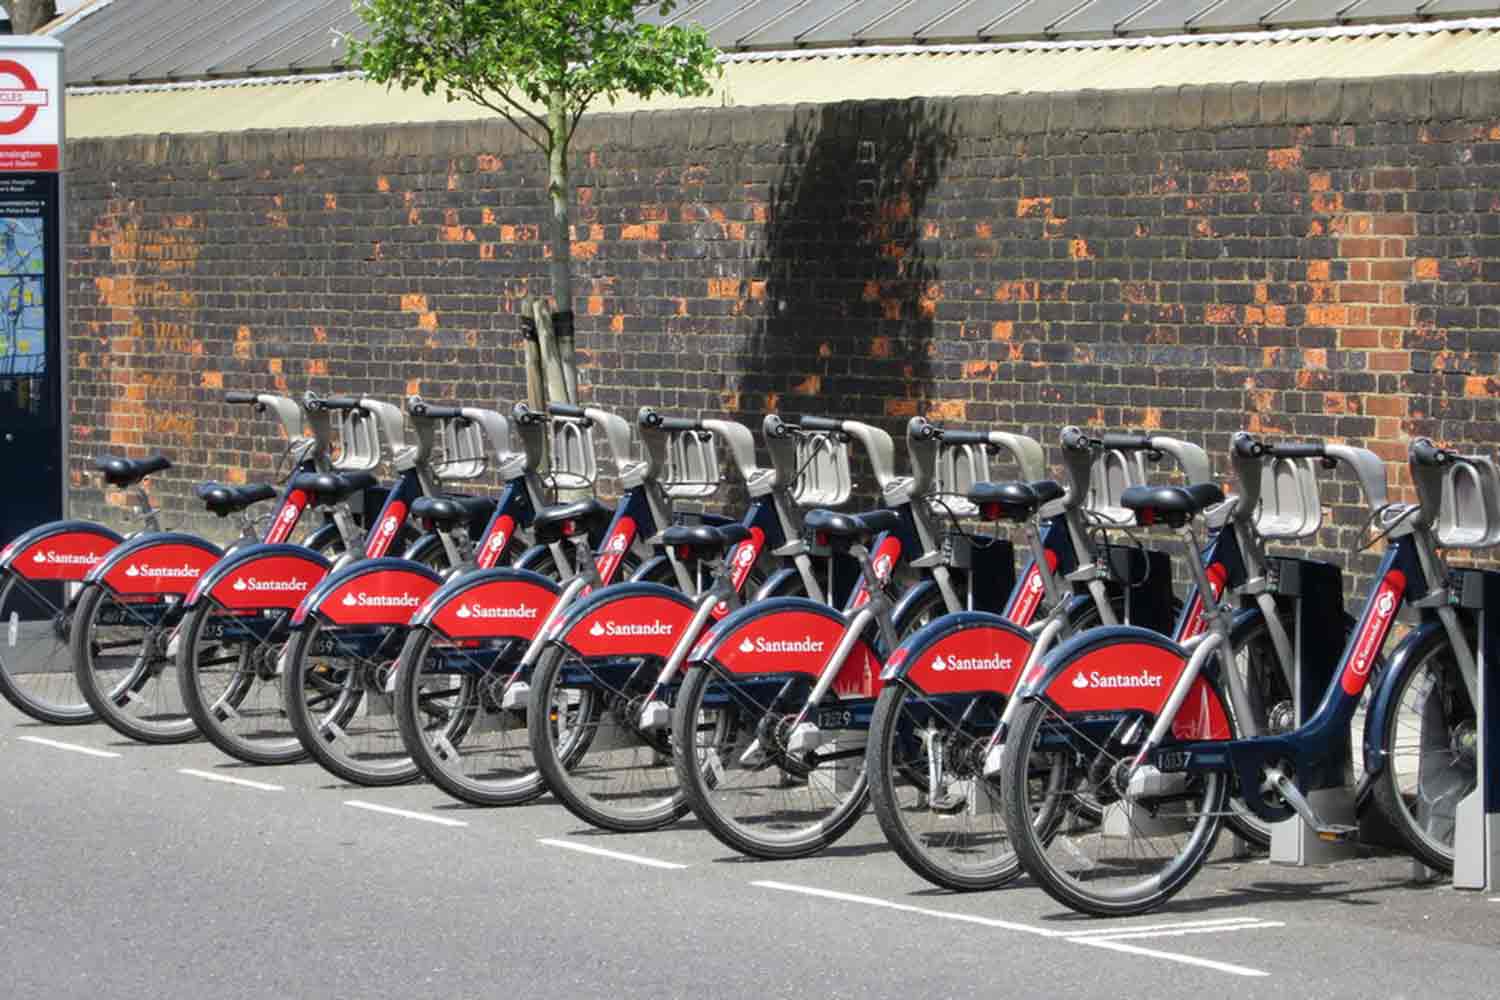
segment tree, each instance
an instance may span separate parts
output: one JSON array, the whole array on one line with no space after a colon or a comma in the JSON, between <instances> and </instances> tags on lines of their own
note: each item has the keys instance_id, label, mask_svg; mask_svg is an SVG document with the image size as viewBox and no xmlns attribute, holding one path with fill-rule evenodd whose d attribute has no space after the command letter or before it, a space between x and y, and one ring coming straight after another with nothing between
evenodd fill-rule
<instances>
[{"instance_id":1,"label":"tree","mask_svg":"<svg viewBox=\"0 0 1500 1000\"><path fill-rule=\"evenodd\" d=\"M9 0L7 7L10 13L12 31L16 34L31 34L55 18L57 13L55 0Z\"/></svg>"},{"instance_id":2,"label":"tree","mask_svg":"<svg viewBox=\"0 0 1500 1000\"><path fill-rule=\"evenodd\" d=\"M654 7L663 18L678 4L672 0L355 0L355 7L368 29L368 40L350 39L350 56L371 80L476 103L507 119L546 156L549 174L548 191L552 212L550 278L557 309L572 319L569 147L582 114L600 97L613 102L624 93L645 99L661 93L688 96L711 93L717 53L701 27L672 27L638 22L638 13Z\"/></svg>"}]
</instances>

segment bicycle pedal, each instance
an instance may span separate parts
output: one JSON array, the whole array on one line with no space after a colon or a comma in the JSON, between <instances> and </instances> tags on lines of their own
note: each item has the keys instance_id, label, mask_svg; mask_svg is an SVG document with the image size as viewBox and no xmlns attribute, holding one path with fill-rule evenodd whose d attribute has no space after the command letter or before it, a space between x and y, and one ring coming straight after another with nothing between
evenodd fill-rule
<instances>
[{"instance_id":1,"label":"bicycle pedal","mask_svg":"<svg viewBox=\"0 0 1500 1000\"><path fill-rule=\"evenodd\" d=\"M1355 825L1348 825L1330 824L1316 828L1316 836L1323 841L1333 843L1353 843L1359 840L1359 827Z\"/></svg>"},{"instance_id":2,"label":"bicycle pedal","mask_svg":"<svg viewBox=\"0 0 1500 1000\"><path fill-rule=\"evenodd\" d=\"M813 752L825 741L823 735L817 726L808 722L804 722L797 725L787 739L787 751L794 754Z\"/></svg>"},{"instance_id":3,"label":"bicycle pedal","mask_svg":"<svg viewBox=\"0 0 1500 1000\"><path fill-rule=\"evenodd\" d=\"M506 688L502 696L501 705L501 710L517 710L525 708L529 702L529 684L524 681L515 681Z\"/></svg>"},{"instance_id":4,"label":"bicycle pedal","mask_svg":"<svg viewBox=\"0 0 1500 1000\"><path fill-rule=\"evenodd\" d=\"M670 723L671 711L669 704L659 700L654 700L647 703L642 709L639 724L641 729L645 731L656 731L666 729Z\"/></svg>"}]
</instances>

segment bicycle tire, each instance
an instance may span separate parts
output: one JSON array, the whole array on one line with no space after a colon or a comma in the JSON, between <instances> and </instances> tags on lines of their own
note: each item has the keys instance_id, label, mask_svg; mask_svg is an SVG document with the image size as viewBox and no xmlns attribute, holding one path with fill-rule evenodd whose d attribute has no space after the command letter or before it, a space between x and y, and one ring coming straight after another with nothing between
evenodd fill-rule
<instances>
[{"instance_id":1,"label":"bicycle tire","mask_svg":"<svg viewBox=\"0 0 1500 1000\"><path fill-rule=\"evenodd\" d=\"M1453 872L1456 807L1477 785L1477 718L1445 632L1436 631L1400 666L1401 674L1393 681L1396 699L1378 736L1385 766L1372 787L1375 803L1414 857L1433 870ZM1405 764L1406 755L1401 749L1414 739L1418 757L1414 775ZM1409 693L1415 700L1410 712L1403 712Z\"/></svg>"},{"instance_id":2,"label":"bicycle tire","mask_svg":"<svg viewBox=\"0 0 1500 1000\"><path fill-rule=\"evenodd\" d=\"M584 661L569 661L565 647L553 643L542 655L532 677L535 704L550 705L548 713L528 712L528 724L532 753L547 787L572 814L594 826L617 832L645 832L667 826L688 813L687 797L679 785L665 732L658 745L648 742L626 716L638 709L640 698L660 674L660 660L654 658L635 668L642 690L607 692L608 684L601 679L591 683L566 682L564 666L573 662L573 671L587 670L597 678ZM570 710L573 714L574 726L557 725Z\"/></svg>"},{"instance_id":3,"label":"bicycle tire","mask_svg":"<svg viewBox=\"0 0 1500 1000\"><path fill-rule=\"evenodd\" d=\"M186 742L198 737L198 730L186 707L174 703L180 700L178 683L166 683L162 676L176 667L165 653L172 629L180 622L180 605L167 606L156 623L149 621L144 605L117 601L101 584L86 584L79 598L70 629L70 644L76 682L97 717L122 735L147 744L170 744ZM106 645L96 638L99 628L119 629L107 643L110 650L130 645L133 640L119 636L139 634L140 652L122 673L117 665L106 673L106 664L115 665L117 653L105 660ZM153 712L165 704L165 718L131 712L128 705L143 713ZM116 607L118 622L101 622L107 611Z\"/></svg>"},{"instance_id":4,"label":"bicycle tire","mask_svg":"<svg viewBox=\"0 0 1500 1000\"><path fill-rule=\"evenodd\" d=\"M77 686L68 631L71 618L66 588L79 586L69 581L47 581L38 586L7 572L0 587L0 629L6 637L0 645L0 694L19 711L38 721L56 725L80 725L96 721L97 715Z\"/></svg>"},{"instance_id":5,"label":"bicycle tire","mask_svg":"<svg viewBox=\"0 0 1500 1000\"><path fill-rule=\"evenodd\" d=\"M1056 859L1059 852L1069 855L1083 872L1126 870L1137 864L1097 864L1078 846L1084 836L1107 851L1106 841L1131 839L1108 833L1113 811L1121 804L1096 796L1105 812L1101 822L1088 824L1103 833L1093 834L1084 829L1075 840L1065 803L1055 823L1032 825L1031 774L1036 755L1031 751L1046 724L1065 727L1070 724L1043 699L1037 697L1019 708L1003 756L1001 783L1003 808L1008 831L1023 869L1055 900L1079 912L1096 916L1119 917L1142 914L1162 905L1190 882L1214 847L1228 800L1229 776L1213 772L1201 777L1202 797L1191 834L1160 873L1154 873L1129 886L1107 892L1065 871ZM1127 813L1124 824L1132 832L1145 824ZM1067 778L1062 796L1074 795L1077 783ZM1067 728L1055 728L1050 740L1062 740Z\"/></svg>"}]
</instances>

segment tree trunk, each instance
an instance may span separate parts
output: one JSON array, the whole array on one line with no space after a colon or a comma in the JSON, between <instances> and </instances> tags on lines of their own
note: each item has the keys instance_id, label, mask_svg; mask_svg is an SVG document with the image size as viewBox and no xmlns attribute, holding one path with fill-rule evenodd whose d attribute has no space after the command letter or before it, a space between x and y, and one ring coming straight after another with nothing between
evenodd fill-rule
<instances>
[{"instance_id":1,"label":"tree trunk","mask_svg":"<svg viewBox=\"0 0 1500 1000\"><path fill-rule=\"evenodd\" d=\"M549 155L549 193L552 210L552 254L550 264L550 275L556 311L572 313L573 297L571 275L570 187L568 153L570 138L570 123L564 93L560 91L549 96L548 117L550 146ZM576 359L570 346L565 356L559 349L558 354L565 373L565 384L576 385Z\"/></svg>"},{"instance_id":2,"label":"tree trunk","mask_svg":"<svg viewBox=\"0 0 1500 1000\"><path fill-rule=\"evenodd\" d=\"M56 17L56 7L55 0L9 0L7 7L10 13L13 34L31 34L52 20Z\"/></svg>"}]
</instances>

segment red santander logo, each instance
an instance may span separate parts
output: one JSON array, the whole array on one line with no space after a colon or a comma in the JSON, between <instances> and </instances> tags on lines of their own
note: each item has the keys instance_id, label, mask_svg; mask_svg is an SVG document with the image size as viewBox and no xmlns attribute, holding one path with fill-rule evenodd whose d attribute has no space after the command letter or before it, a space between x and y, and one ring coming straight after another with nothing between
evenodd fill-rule
<instances>
[{"instance_id":1,"label":"red santander logo","mask_svg":"<svg viewBox=\"0 0 1500 1000\"><path fill-rule=\"evenodd\" d=\"M12 571L26 579L41 580L81 580L92 567L103 559L119 542L106 536L92 533L78 532L51 536L45 538L16 554L11 564Z\"/></svg>"},{"instance_id":2,"label":"red santander logo","mask_svg":"<svg viewBox=\"0 0 1500 1000\"><path fill-rule=\"evenodd\" d=\"M556 595L549 589L525 580L498 580L471 587L448 599L431 617L432 622L443 634L456 638L533 638L556 602Z\"/></svg>"}]
</instances>

